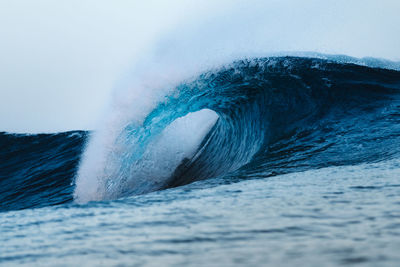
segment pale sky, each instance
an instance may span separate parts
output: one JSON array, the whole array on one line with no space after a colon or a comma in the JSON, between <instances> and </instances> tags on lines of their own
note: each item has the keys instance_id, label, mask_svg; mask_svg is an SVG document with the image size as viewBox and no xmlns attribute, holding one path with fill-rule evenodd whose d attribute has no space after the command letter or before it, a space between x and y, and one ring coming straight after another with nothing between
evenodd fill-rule
<instances>
[{"instance_id":1,"label":"pale sky","mask_svg":"<svg viewBox=\"0 0 400 267\"><path fill-rule=\"evenodd\" d=\"M357 57L371 56L400 61L400 1L343 0L323 1L316 0L292 1L288 0L254 1L225 0L221 1L121 1L77 0L60 1L44 0L0 0L0 131L19 132L51 132L78 129L95 129L113 90L139 58L143 58L154 46L156 53L166 54L175 59L183 55L193 61L201 54L211 57L217 53L239 53L293 51L310 51L345 54Z\"/></svg>"}]
</instances>

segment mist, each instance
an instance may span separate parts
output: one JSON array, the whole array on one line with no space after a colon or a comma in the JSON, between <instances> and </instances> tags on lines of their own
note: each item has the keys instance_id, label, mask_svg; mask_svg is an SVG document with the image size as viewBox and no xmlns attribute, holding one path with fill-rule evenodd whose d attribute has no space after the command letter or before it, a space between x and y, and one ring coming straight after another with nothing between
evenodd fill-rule
<instances>
[{"instance_id":1,"label":"mist","mask_svg":"<svg viewBox=\"0 0 400 267\"><path fill-rule=\"evenodd\" d=\"M204 69L235 58L247 56L261 56L281 52L309 51L331 54L343 54L356 57L375 57L399 61L400 37L398 33L400 3L396 1L288 1L204 1L200 4L195 1L146 1L146 3L126 1L71 1L65 2L43 1L1 1L0 9L0 131L17 132L53 132L77 129L89 130L97 128L117 92L125 92L135 85L138 70L149 79L153 77L165 77L177 80L194 74ZM117 93L117 97L124 98L124 93ZM140 94L141 90L135 90L135 94Z\"/></svg>"}]
</instances>

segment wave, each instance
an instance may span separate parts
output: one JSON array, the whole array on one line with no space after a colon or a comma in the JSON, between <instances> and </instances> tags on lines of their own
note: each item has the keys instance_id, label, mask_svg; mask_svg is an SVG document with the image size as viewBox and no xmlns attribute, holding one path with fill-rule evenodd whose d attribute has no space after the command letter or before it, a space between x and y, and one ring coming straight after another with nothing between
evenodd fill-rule
<instances>
[{"instance_id":1,"label":"wave","mask_svg":"<svg viewBox=\"0 0 400 267\"><path fill-rule=\"evenodd\" d=\"M157 90L143 92L128 103L126 112L116 116L121 110L113 110L104 121L103 128L95 132L78 131L61 133L32 135L0 133L0 211L57 205L65 203L113 199L179 186L206 179L208 184L230 183L246 179L260 178L332 166L354 165L398 159L400 154L400 73L393 63L376 60L370 67L366 61L340 56L315 55L319 58L284 56L238 60L210 70L170 87L167 94L160 96Z\"/></svg>"},{"instance_id":2,"label":"wave","mask_svg":"<svg viewBox=\"0 0 400 267\"><path fill-rule=\"evenodd\" d=\"M124 114L127 119L118 124L105 124L103 129L94 134L83 157L75 182L74 199L79 202L111 199L163 189L214 177L232 176L245 178L252 177L263 177L275 174L333 165L354 164L388 159L399 154L399 102L400 74L395 63L366 59L356 62L351 58L340 56L335 59L331 56L315 58L288 56L239 60L205 72L192 79L187 79L170 89L164 98L142 90L144 96L136 95L132 105L133 114Z\"/></svg>"}]
</instances>

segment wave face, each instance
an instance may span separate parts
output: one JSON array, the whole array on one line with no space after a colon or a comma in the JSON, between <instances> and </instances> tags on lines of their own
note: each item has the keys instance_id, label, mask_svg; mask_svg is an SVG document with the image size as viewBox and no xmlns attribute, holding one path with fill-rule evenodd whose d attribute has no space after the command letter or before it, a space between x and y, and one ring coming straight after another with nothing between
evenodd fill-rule
<instances>
[{"instance_id":1,"label":"wave face","mask_svg":"<svg viewBox=\"0 0 400 267\"><path fill-rule=\"evenodd\" d=\"M0 211L14 210L55 205L73 201L72 195L73 189L72 181L78 167L80 156L84 148L84 143L88 136L88 132L78 131L55 134L45 134L31 135L0 133Z\"/></svg>"},{"instance_id":2,"label":"wave face","mask_svg":"<svg viewBox=\"0 0 400 267\"><path fill-rule=\"evenodd\" d=\"M400 101L400 72L396 70L377 68L379 60L372 60L374 67L364 66L318 58L290 57L271 57L240 60L204 73L193 79L181 82L140 119L136 118L118 128L106 128L95 134L84 155L75 183L74 197L79 202L112 199L183 185L200 180L219 177L226 181L274 175L329 166L348 165L381 161L397 157L400 151ZM105 137L109 137L107 142L98 141Z\"/></svg>"}]
</instances>

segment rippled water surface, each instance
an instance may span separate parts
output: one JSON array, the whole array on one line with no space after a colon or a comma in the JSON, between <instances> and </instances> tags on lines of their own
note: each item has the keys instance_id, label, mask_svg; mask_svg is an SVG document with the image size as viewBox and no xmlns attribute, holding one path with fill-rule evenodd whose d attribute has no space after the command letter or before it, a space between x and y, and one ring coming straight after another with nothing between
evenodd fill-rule
<instances>
[{"instance_id":1,"label":"rippled water surface","mask_svg":"<svg viewBox=\"0 0 400 267\"><path fill-rule=\"evenodd\" d=\"M0 237L1 250L0 263L4 265L23 264L27 266L38 265L73 265L79 262L91 265L171 265L176 266L199 265L250 265L292 266L297 263L309 266L325 266L362 263L368 266L397 266L400 260L400 165L396 160L374 164L344 167L333 167L266 178L223 184L223 181L208 180L181 187L113 201L89 203L85 205L67 204L58 206L0 213L1 232Z\"/></svg>"}]
</instances>

